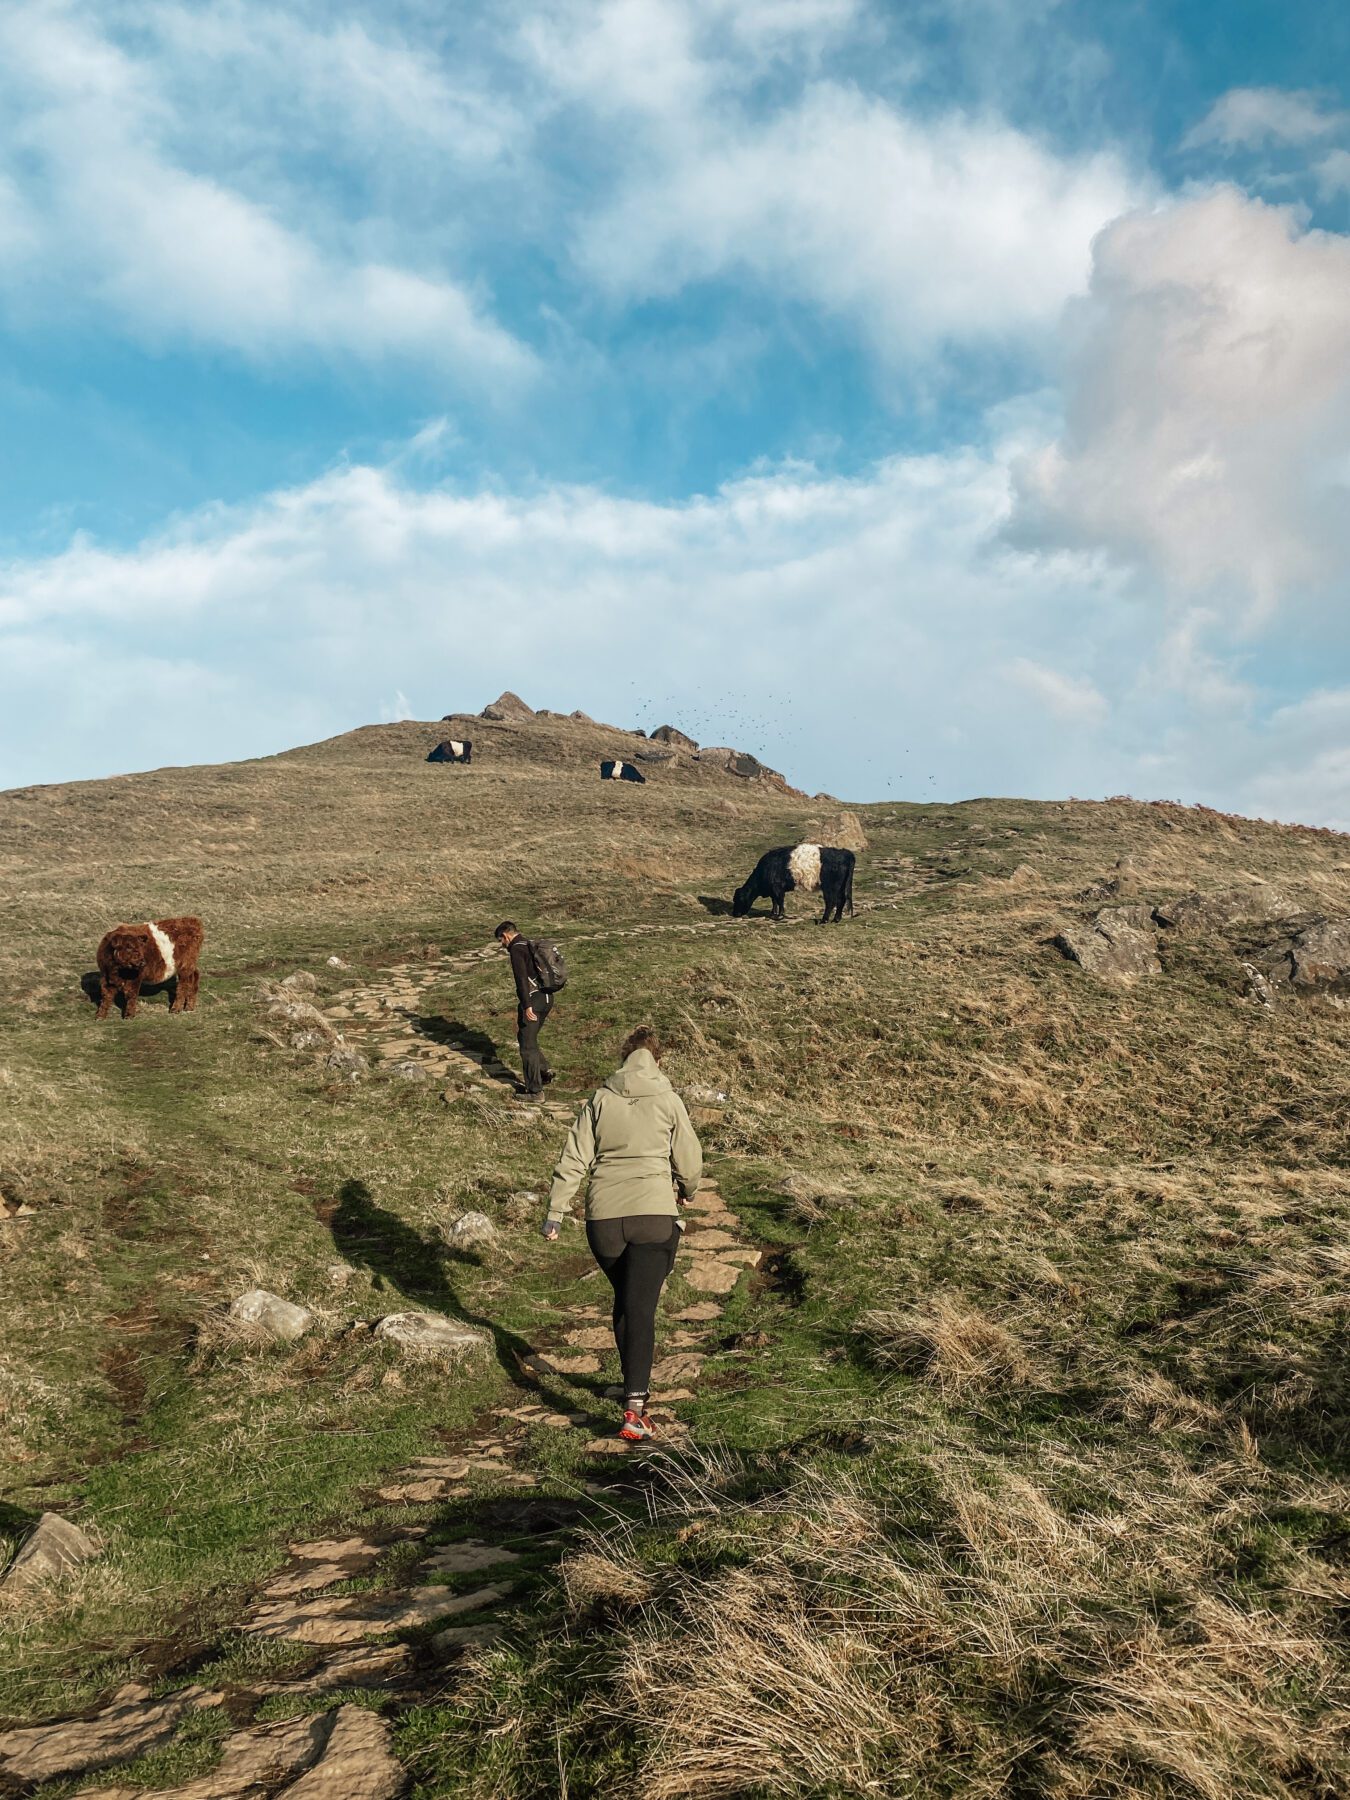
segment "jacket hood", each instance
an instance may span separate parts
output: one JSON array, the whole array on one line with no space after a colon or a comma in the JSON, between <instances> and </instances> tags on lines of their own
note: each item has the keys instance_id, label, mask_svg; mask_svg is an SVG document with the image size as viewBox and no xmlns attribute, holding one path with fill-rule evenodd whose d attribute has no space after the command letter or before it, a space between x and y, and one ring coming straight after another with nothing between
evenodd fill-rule
<instances>
[{"instance_id":1,"label":"jacket hood","mask_svg":"<svg viewBox=\"0 0 1350 1800\"><path fill-rule=\"evenodd\" d=\"M640 1048L632 1053L618 1070L605 1081L604 1087L625 1097L634 1099L672 1091L670 1082L660 1069L650 1051Z\"/></svg>"}]
</instances>

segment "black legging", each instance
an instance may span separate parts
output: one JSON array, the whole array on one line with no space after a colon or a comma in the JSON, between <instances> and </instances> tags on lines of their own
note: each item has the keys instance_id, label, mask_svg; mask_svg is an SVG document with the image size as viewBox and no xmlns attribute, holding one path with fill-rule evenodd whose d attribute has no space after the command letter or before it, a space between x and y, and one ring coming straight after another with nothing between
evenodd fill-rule
<instances>
[{"instance_id":1,"label":"black legging","mask_svg":"<svg viewBox=\"0 0 1350 1800\"><path fill-rule=\"evenodd\" d=\"M655 1317L661 1289L673 1269L682 1234L676 1219L666 1213L590 1221L587 1225L587 1237L594 1257L614 1288L613 1322L615 1339L622 1366L625 1400L645 1401L649 1391L655 1343Z\"/></svg>"}]
</instances>

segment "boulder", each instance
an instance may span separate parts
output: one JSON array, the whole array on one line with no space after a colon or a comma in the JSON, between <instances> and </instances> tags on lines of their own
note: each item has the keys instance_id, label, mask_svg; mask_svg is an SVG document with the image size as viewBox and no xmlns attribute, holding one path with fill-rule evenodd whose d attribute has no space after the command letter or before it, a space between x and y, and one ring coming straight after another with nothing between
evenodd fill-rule
<instances>
[{"instance_id":1,"label":"boulder","mask_svg":"<svg viewBox=\"0 0 1350 1800\"><path fill-rule=\"evenodd\" d=\"M1268 944L1258 959L1262 973L1276 993L1282 989L1308 999L1323 999L1340 1006L1350 1002L1350 915L1324 915L1305 919L1292 926L1285 935Z\"/></svg>"},{"instance_id":2,"label":"boulder","mask_svg":"<svg viewBox=\"0 0 1350 1800\"><path fill-rule=\"evenodd\" d=\"M98 1547L84 1532L59 1515L45 1511L19 1550L0 1585L9 1590L36 1585L58 1576L68 1569L97 1555Z\"/></svg>"},{"instance_id":3,"label":"boulder","mask_svg":"<svg viewBox=\"0 0 1350 1800\"><path fill-rule=\"evenodd\" d=\"M811 827L808 833L809 838L824 845L858 852L866 850L869 846L862 824L854 813L844 810L832 818L828 818Z\"/></svg>"},{"instance_id":4,"label":"boulder","mask_svg":"<svg viewBox=\"0 0 1350 1800\"><path fill-rule=\"evenodd\" d=\"M369 1063L364 1054L349 1046L339 1045L331 1051L324 1065L330 1070L354 1082L360 1079L369 1069Z\"/></svg>"},{"instance_id":5,"label":"boulder","mask_svg":"<svg viewBox=\"0 0 1350 1800\"><path fill-rule=\"evenodd\" d=\"M803 797L801 791L790 786L782 775L763 764L752 754L738 751L730 747L721 746L701 749L697 753L697 761L749 782L753 781L796 797Z\"/></svg>"},{"instance_id":6,"label":"boulder","mask_svg":"<svg viewBox=\"0 0 1350 1800\"><path fill-rule=\"evenodd\" d=\"M675 760L675 751L666 749L649 749L634 751L635 760L651 764L658 764L667 763Z\"/></svg>"},{"instance_id":7,"label":"boulder","mask_svg":"<svg viewBox=\"0 0 1350 1800\"><path fill-rule=\"evenodd\" d=\"M315 976L310 971L298 970L284 978L281 983L282 987L297 993L312 995L316 990L317 984Z\"/></svg>"},{"instance_id":8,"label":"boulder","mask_svg":"<svg viewBox=\"0 0 1350 1800\"><path fill-rule=\"evenodd\" d=\"M389 1075L400 1080L417 1083L431 1079L431 1071L423 1064L412 1058L404 1058L387 1065Z\"/></svg>"},{"instance_id":9,"label":"boulder","mask_svg":"<svg viewBox=\"0 0 1350 1800\"><path fill-rule=\"evenodd\" d=\"M1074 926L1057 935L1054 942L1063 953L1097 979L1122 985L1130 985L1162 971L1157 952L1156 928L1148 907L1141 905L1101 909L1091 925Z\"/></svg>"},{"instance_id":10,"label":"boulder","mask_svg":"<svg viewBox=\"0 0 1350 1800\"><path fill-rule=\"evenodd\" d=\"M676 748L694 752L698 752L699 746L697 742L677 728L667 724L656 728L650 735L652 741Z\"/></svg>"},{"instance_id":11,"label":"boulder","mask_svg":"<svg viewBox=\"0 0 1350 1800\"><path fill-rule=\"evenodd\" d=\"M375 1327L375 1336L398 1345L417 1355L452 1358L485 1350L489 1344L483 1334L460 1322L436 1313L403 1312L386 1315Z\"/></svg>"},{"instance_id":12,"label":"boulder","mask_svg":"<svg viewBox=\"0 0 1350 1800\"><path fill-rule=\"evenodd\" d=\"M335 954L330 954L326 960L328 966L338 969L345 969L349 966L342 958Z\"/></svg>"},{"instance_id":13,"label":"boulder","mask_svg":"<svg viewBox=\"0 0 1350 1800\"><path fill-rule=\"evenodd\" d=\"M497 1236L496 1228L491 1219L482 1212L470 1211L455 1219L444 1231L445 1242L452 1248L458 1250L467 1250L492 1242Z\"/></svg>"},{"instance_id":14,"label":"boulder","mask_svg":"<svg viewBox=\"0 0 1350 1800\"><path fill-rule=\"evenodd\" d=\"M239 1296L230 1306L229 1316L236 1321L281 1341L293 1341L304 1335L314 1323L314 1316L309 1310L265 1290L256 1289Z\"/></svg>"},{"instance_id":15,"label":"boulder","mask_svg":"<svg viewBox=\"0 0 1350 1800\"><path fill-rule=\"evenodd\" d=\"M534 711L514 693L508 690L502 693L497 700L484 707L480 716L485 719L496 721L528 721L536 716Z\"/></svg>"},{"instance_id":16,"label":"boulder","mask_svg":"<svg viewBox=\"0 0 1350 1800\"><path fill-rule=\"evenodd\" d=\"M575 709L567 716L574 722L581 723L587 725L593 725L597 722L590 715L579 709Z\"/></svg>"}]
</instances>

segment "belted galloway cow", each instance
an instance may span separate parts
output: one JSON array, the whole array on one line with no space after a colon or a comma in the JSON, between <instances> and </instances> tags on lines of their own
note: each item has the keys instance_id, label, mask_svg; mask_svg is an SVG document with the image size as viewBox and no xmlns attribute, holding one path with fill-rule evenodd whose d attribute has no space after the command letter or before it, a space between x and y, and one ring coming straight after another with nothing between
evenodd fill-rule
<instances>
[{"instance_id":1,"label":"belted galloway cow","mask_svg":"<svg viewBox=\"0 0 1350 1800\"><path fill-rule=\"evenodd\" d=\"M788 891L822 892L825 907L819 922L840 921L845 904L853 914L852 887L856 858L851 850L806 843L766 851L745 883L733 894L733 916L746 917L757 898L770 898L772 919L784 917L784 900Z\"/></svg>"}]
</instances>

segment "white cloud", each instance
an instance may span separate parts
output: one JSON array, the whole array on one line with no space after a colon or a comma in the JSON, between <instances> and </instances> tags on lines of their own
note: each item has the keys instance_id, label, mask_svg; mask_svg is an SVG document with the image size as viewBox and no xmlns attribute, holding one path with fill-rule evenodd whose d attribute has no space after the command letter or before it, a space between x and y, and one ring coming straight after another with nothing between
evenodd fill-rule
<instances>
[{"instance_id":1,"label":"white cloud","mask_svg":"<svg viewBox=\"0 0 1350 1800\"><path fill-rule=\"evenodd\" d=\"M485 383L524 376L532 363L528 352L490 318L470 289L439 271L424 271L362 256L352 244L323 245L224 179L177 162L164 145L187 130L148 60L135 60L68 10L20 5L0 19L0 54L10 117L0 133L0 174L21 209L22 228L15 233L22 251L0 268L0 286L35 309L48 309L56 292L64 308L103 306L142 341L216 344L258 359L306 351L368 359L403 357Z\"/></svg>"},{"instance_id":2,"label":"white cloud","mask_svg":"<svg viewBox=\"0 0 1350 1800\"><path fill-rule=\"evenodd\" d=\"M1204 603L1254 623L1290 596L1320 595L1347 571L1350 430L1350 238L1301 228L1298 215L1224 188L1118 220L1097 241L1090 296L1070 313L1063 435L1019 466L1012 539L1023 546L1098 548L1155 573L1188 604Z\"/></svg>"},{"instance_id":3,"label":"white cloud","mask_svg":"<svg viewBox=\"0 0 1350 1800\"><path fill-rule=\"evenodd\" d=\"M1120 161L1110 154L1064 159L1008 126L956 116L920 121L852 88L816 81L795 104L762 121L710 112L642 160L615 202L582 231L577 251L584 270L616 296L670 295L688 284L713 277L751 278L769 295L809 301L863 328L878 348L891 355L946 342L1008 338L1051 328L1065 300L1086 285L1093 236L1139 196Z\"/></svg>"},{"instance_id":4,"label":"white cloud","mask_svg":"<svg viewBox=\"0 0 1350 1800\"><path fill-rule=\"evenodd\" d=\"M1045 707L1056 718L1067 724L1090 724L1103 720L1110 710L1105 697L1089 678L1066 674L1024 657L1018 657L1007 668L1009 678Z\"/></svg>"},{"instance_id":5,"label":"white cloud","mask_svg":"<svg viewBox=\"0 0 1350 1800\"><path fill-rule=\"evenodd\" d=\"M1350 124L1350 113L1333 106L1313 92L1267 87L1235 88L1222 95L1183 141L1182 148L1218 146L1224 149L1255 148L1270 144L1304 144L1332 134Z\"/></svg>"},{"instance_id":6,"label":"white cloud","mask_svg":"<svg viewBox=\"0 0 1350 1800\"><path fill-rule=\"evenodd\" d=\"M1317 162L1314 171L1319 190L1323 199L1350 192L1350 150L1336 148Z\"/></svg>"},{"instance_id":7,"label":"white cloud","mask_svg":"<svg viewBox=\"0 0 1350 1800\"><path fill-rule=\"evenodd\" d=\"M1009 448L892 458L849 480L798 466L761 471L679 505L615 497L592 487L546 486L528 494L412 485L406 456L383 467L351 466L244 507L205 509L124 552L77 540L62 554L0 569L0 708L12 741L0 780L53 779L135 766L261 754L391 714L430 717L477 706L508 685L538 703L651 726L669 714L708 741L739 741L805 784L861 799L1136 791L1323 821L1347 810L1336 797L1338 713L1269 726L1270 700L1235 667L1233 634L1219 614L1168 625L1161 604L1143 605L1099 557L1023 555L998 546L1009 503ZM1344 654L1344 631L1322 645L1328 660Z\"/></svg>"}]
</instances>

